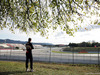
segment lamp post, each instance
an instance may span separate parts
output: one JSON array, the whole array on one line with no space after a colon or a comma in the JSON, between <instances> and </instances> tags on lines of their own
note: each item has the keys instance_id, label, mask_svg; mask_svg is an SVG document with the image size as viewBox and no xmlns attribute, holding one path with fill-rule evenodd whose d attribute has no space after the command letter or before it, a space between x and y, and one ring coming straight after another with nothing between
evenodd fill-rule
<instances>
[{"instance_id":1,"label":"lamp post","mask_svg":"<svg viewBox=\"0 0 100 75\"><path fill-rule=\"evenodd\" d=\"M5 40L5 45L6 43L6 38Z\"/></svg>"}]
</instances>

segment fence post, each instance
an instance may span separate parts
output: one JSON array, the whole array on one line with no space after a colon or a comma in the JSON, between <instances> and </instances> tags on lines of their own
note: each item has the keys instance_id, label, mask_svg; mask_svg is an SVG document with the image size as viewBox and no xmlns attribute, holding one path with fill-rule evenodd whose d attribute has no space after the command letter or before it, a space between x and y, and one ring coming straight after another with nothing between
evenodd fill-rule
<instances>
[{"instance_id":1,"label":"fence post","mask_svg":"<svg viewBox=\"0 0 100 75\"><path fill-rule=\"evenodd\" d=\"M51 61L51 45L50 47L50 51L49 60L49 64Z\"/></svg>"},{"instance_id":2,"label":"fence post","mask_svg":"<svg viewBox=\"0 0 100 75\"><path fill-rule=\"evenodd\" d=\"M1 48L0 50L0 57L1 57ZM0 59L1 59L1 58L0 58Z\"/></svg>"},{"instance_id":3,"label":"fence post","mask_svg":"<svg viewBox=\"0 0 100 75\"><path fill-rule=\"evenodd\" d=\"M98 48L98 66L100 70L100 57L99 56L100 48Z\"/></svg>"},{"instance_id":4,"label":"fence post","mask_svg":"<svg viewBox=\"0 0 100 75\"><path fill-rule=\"evenodd\" d=\"M99 64L99 47L98 49L98 66Z\"/></svg>"},{"instance_id":5,"label":"fence post","mask_svg":"<svg viewBox=\"0 0 100 75\"><path fill-rule=\"evenodd\" d=\"M72 52L73 56L73 66L74 64L74 47L72 47L73 54Z\"/></svg>"},{"instance_id":6,"label":"fence post","mask_svg":"<svg viewBox=\"0 0 100 75\"><path fill-rule=\"evenodd\" d=\"M100 48L98 48L98 67L100 70L100 57L99 56Z\"/></svg>"},{"instance_id":7,"label":"fence post","mask_svg":"<svg viewBox=\"0 0 100 75\"><path fill-rule=\"evenodd\" d=\"M11 48L10 53L9 60L11 60L12 50Z\"/></svg>"}]
</instances>

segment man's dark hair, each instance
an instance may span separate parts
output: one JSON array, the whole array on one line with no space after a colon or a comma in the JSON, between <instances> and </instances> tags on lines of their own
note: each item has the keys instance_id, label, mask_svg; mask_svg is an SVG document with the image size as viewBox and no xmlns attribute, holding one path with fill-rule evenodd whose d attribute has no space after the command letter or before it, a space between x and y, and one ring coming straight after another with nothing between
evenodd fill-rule
<instances>
[{"instance_id":1,"label":"man's dark hair","mask_svg":"<svg viewBox=\"0 0 100 75\"><path fill-rule=\"evenodd\" d=\"M31 38L28 38L28 42L32 41L31 40Z\"/></svg>"}]
</instances>

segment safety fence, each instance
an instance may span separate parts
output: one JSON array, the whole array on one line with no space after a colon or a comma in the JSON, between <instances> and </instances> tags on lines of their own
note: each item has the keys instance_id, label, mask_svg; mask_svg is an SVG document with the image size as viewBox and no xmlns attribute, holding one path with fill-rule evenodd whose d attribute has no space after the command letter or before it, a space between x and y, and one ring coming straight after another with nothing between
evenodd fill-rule
<instances>
[{"instance_id":1,"label":"safety fence","mask_svg":"<svg viewBox=\"0 0 100 75\"><path fill-rule=\"evenodd\" d=\"M33 57L33 61L39 61L46 62L59 63L63 63L78 64L100 64L100 48L94 48L90 47L92 48L81 47L81 48L78 47L74 48L76 47L71 48L57 47L44 47L40 49L35 49L32 51ZM26 51L24 50L0 50L0 60L10 60L8 61L12 60L15 61L13 60L20 61L25 61L26 59Z\"/></svg>"}]
</instances>

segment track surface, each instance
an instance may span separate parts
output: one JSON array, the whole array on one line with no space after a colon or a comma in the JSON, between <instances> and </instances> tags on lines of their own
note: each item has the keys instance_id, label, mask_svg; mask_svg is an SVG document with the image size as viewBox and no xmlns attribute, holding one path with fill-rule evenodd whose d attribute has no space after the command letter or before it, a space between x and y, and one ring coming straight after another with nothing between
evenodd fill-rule
<instances>
[{"instance_id":1,"label":"track surface","mask_svg":"<svg viewBox=\"0 0 100 75\"><path fill-rule=\"evenodd\" d=\"M81 64L79 63L88 64L100 64L100 54L77 54L73 53L75 54L71 53L73 54L59 53L53 53L52 50L55 51L53 50L57 51L62 49L60 48L51 48L53 49L47 48L43 48L41 49L35 49L32 51L33 55L33 60L36 61L43 61L47 62L62 63L70 63ZM0 60L18 60L19 61L20 60L25 61L25 57L27 57L25 55L26 51L20 50L0 50Z\"/></svg>"}]
</instances>

